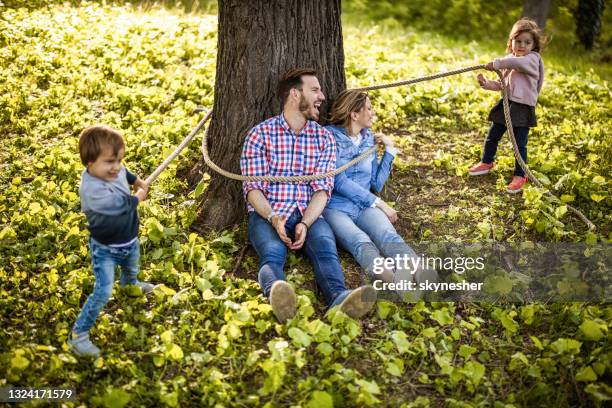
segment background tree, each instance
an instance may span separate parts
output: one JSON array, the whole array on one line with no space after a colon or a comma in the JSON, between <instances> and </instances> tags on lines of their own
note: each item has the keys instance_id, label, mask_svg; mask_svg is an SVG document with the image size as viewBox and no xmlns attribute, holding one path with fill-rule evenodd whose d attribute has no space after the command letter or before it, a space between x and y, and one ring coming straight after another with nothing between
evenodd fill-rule
<instances>
[{"instance_id":1,"label":"background tree","mask_svg":"<svg viewBox=\"0 0 612 408\"><path fill-rule=\"evenodd\" d=\"M212 160L223 168L239 174L239 159L246 132L257 123L281 112L280 101L276 95L276 85L280 76L289 69L297 66L315 68L318 72L322 88L328 101L345 88L344 57L340 15L341 11L340 0L220 0L218 6L218 49L216 69L214 112L210 125L209 140L209 149ZM246 211L240 183L211 172L210 184L204 193L198 217L198 224L205 229L218 229L230 226L241 221ZM206 169L202 160L190 171L190 181L197 180ZM324 119L328 106L322 106L322 115Z\"/></svg>"},{"instance_id":2,"label":"background tree","mask_svg":"<svg viewBox=\"0 0 612 408\"><path fill-rule=\"evenodd\" d=\"M530 18L537 22L537 23L542 30L545 30L545 27L548 16L550 10L551 0L526 0L524 3L522 16Z\"/></svg>"},{"instance_id":3,"label":"background tree","mask_svg":"<svg viewBox=\"0 0 612 408\"><path fill-rule=\"evenodd\" d=\"M604 0L580 0L574 14L576 22L576 34L581 44L588 50L593 49L594 42L600 32L601 24L601 20L604 8Z\"/></svg>"}]
</instances>

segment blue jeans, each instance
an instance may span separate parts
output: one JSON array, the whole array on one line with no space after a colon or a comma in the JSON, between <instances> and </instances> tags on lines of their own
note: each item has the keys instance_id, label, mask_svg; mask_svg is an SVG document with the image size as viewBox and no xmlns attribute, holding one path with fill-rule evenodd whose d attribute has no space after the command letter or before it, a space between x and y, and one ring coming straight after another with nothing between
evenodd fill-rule
<instances>
[{"instance_id":1,"label":"blue jeans","mask_svg":"<svg viewBox=\"0 0 612 408\"><path fill-rule=\"evenodd\" d=\"M313 267L317 285L321 289L328 307L341 294L346 291L343 272L339 262L334 236L330 227L323 218L318 218L309 228L302 250L309 259ZM268 297L273 283L278 280L285 280L284 268L288 247L282 242L273 226L254 211L249 213L248 220L248 230L249 238L260 259L259 266L258 280L266 297ZM295 227L302 217L299 211L295 210L286 222L285 229L288 236L293 239Z\"/></svg>"},{"instance_id":2,"label":"blue jeans","mask_svg":"<svg viewBox=\"0 0 612 408\"><path fill-rule=\"evenodd\" d=\"M139 258L140 252L138 239L126 247L116 248L102 244L90 237L89 242L93 271L95 278L93 293L89 296L82 309L72 330L76 333L81 333L89 331L94 324L101 310L106 304L111 296L114 282L116 265L121 267L121 275L120 282L121 288L127 284L134 284L138 283L137 276L139 269Z\"/></svg>"},{"instance_id":3,"label":"blue jeans","mask_svg":"<svg viewBox=\"0 0 612 408\"><path fill-rule=\"evenodd\" d=\"M490 128L485 142L482 162L489 164L494 161L499 141L508 128L505 125L493 123ZM518 145L520 155L524 162L527 163L527 148L529 128L527 127L513 127L514 134ZM524 171L515 159L515 166L514 175L517 176L524 177Z\"/></svg>"},{"instance_id":4,"label":"blue jeans","mask_svg":"<svg viewBox=\"0 0 612 408\"><path fill-rule=\"evenodd\" d=\"M325 219L331 227L336 237L339 246L349 252L366 272L371 280L376 280L381 278L374 272L375 266L382 267L380 263L376 266L375 259L388 258L394 258L398 255L403 258L404 254L411 258L419 258L414 250L404 242L403 238L399 235L383 211L378 208L367 208L360 212L355 218L342 211L326 208L323 213ZM418 272L405 268L400 264L403 267L395 269L395 280L413 280L413 275Z\"/></svg>"}]
</instances>

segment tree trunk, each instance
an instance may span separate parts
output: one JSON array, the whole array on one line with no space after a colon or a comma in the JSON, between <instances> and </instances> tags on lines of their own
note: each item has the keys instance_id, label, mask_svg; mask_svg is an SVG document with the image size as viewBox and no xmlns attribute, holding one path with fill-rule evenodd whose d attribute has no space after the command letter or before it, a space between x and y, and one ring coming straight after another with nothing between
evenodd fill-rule
<instances>
[{"instance_id":1,"label":"tree trunk","mask_svg":"<svg viewBox=\"0 0 612 408\"><path fill-rule=\"evenodd\" d=\"M551 0L527 0L524 2L523 15L524 17L528 17L532 19L537 23L541 30L545 30L546 21L549 13L550 8Z\"/></svg>"},{"instance_id":2,"label":"tree trunk","mask_svg":"<svg viewBox=\"0 0 612 408\"><path fill-rule=\"evenodd\" d=\"M576 24L576 33L578 38L581 43L587 50L591 50L600 31L601 25L601 21L605 5L604 0L579 0L578 5L574 12Z\"/></svg>"},{"instance_id":3,"label":"tree trunk","mask_svg":"<svg viewBox=\"0 0 612 408\"><path fill-rule=\"evenodd\" d=\"M318 77L327 100L332 98L345 88L344 58L340 14L340 0L219 0L218 47L216 70L215 97L208 141L208 145L211 159L221 167L235 173L240 173L239 160L246 132L260 122L281 112L281 104L276 92L278 80L288 69L296 67L313 68L318 71ZM240 222L244 217L246 210L240 183L223 177L212 172L209 186L203 194L204 200L200 203L197 225L205 230L226 228ZM190 171L190 180L198 179L206 168L202 161ZM325 119L328 107L324 105L321 110L321 120Z\"/></svg>"}]
</instances>

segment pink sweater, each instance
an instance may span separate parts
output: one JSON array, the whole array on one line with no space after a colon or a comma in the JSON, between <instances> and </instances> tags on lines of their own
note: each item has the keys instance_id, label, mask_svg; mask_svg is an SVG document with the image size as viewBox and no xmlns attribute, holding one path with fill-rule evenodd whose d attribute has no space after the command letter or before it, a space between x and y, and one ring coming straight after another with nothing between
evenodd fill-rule
<instances>
[{"instance_id":1,"label":"pink sweater","mask_svg":"<svg viewBox=\"0 0 612 408\"><path fill-rule=\"evenodd\" d=\"M544 68L542 60L538 52L531 52L524 56L516 57L511 54L502 58L498 58L493 61L493 68L501 70L508 92L509 99L513 101L535 107L539 93L542 87L544 76ZM488 90L501 91L501 84L499 80L487 80L483 87Z\"/></svg>"}]
</instances>

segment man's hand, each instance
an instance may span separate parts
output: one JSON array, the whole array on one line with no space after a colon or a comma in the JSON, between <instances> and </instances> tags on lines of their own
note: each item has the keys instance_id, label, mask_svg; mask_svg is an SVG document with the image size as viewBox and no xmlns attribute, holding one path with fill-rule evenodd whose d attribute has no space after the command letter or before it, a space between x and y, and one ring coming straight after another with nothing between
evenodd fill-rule
<instances>
[{"instance_id":1,"label":"man's hand","mask_svg":"<svg viewBox=\"0 0 612 408\"><path fill-rule=\"evenodd\" d=\"M295 242L289 246L290 248L291 249L296 250L300 249L303 245L305 241L308 232L308 228L306 226L302 221L295 226Z\"/></svg>"},{"instance_id":2,"label":"man's hand","mask_svg":"<svg viewBox=\"0 0 612 408\"><path fill-rule=\"evenodd\" d=\"M490 62L485 65L485 69L492 71L494 71L493 62Z\"/></svg>"},{"instance_id":3,"label":"man's hand","mask_svg":"<svg viewBox=\"0 0 612 408\"><path fill-rule=\"evenodd\" d=\"M290 238L286 234L285 226L286 220L286 216L280 217L275 215L271 220L272 224L276 231L279 237L290 249L293 244Z\"/></svg>"},{"instance_id":4,"label":"man's hand","mask_svg":"<svg viewBox=\"0 0 612 408\"><path fill-rule=\"evenodd\" d=\"M385 214L389 219L391 223L395 223L398 219L397 211L390 207L388 204L381 200L381 201L378 205L378 206Z\"/></svg>"}]
</instances>

